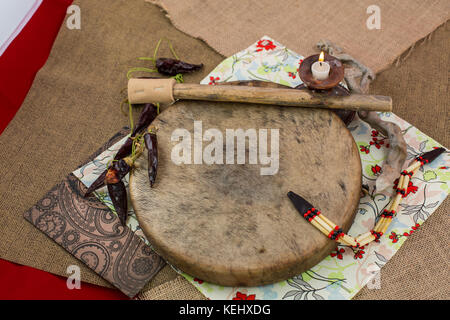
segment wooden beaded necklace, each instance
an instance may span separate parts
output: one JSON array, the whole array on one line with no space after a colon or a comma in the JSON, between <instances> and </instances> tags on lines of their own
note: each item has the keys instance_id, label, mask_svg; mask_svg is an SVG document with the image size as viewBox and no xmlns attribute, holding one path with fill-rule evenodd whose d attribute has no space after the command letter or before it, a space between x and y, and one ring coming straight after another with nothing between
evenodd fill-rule
<instances>
[{"instance_id":1,"label":"wooden beaded necklace","mask_svg":"<svg viewBox=\"0 0 450 320\"><path fill-rule=\"evenodd\" d=\"M415 159L409 167L401 172L396 184L394 181L394 187L397 192L388 209L384 209L380 216L380 218L373 229L366 233L360 235L354 238L344 233L341 228L324 216L320 211L315 208L304 199L290 190L288 196L291 200L296 208L303 216L310 223L329 238L336 241L340 244L355 248L360 248L370 243L379 239L387 230L394 217L395 217L402 199L408 196L407 190L411 179L419 168L433 161L440 155L446 151L444 148L437 148L423 154Z\"/></svg>"}]
</instances>

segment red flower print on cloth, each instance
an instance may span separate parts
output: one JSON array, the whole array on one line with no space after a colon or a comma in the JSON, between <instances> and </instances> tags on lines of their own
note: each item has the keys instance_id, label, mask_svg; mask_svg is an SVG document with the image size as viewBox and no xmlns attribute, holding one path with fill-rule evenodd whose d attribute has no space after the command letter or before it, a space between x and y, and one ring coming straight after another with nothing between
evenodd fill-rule
<instances>
[{"instance_id":1,"label":"red flower print on cloth","mask_svg":"<svg viewBox=\"0 0 450 320\"><path fill-rule=\"evenodd\" d=\"M292 78L293 79L297 78L296 77L296 74L292 72L288 72L288 76Z\"/></svg>"},{"instance_id":2,"label":"red flower print on cloth","mask_svg":"<svg viewBox=\"0 0 450 320\"><path fill-rule=\"evenodd\" d=\"M404 232L403 235L404 236L409 236L413 234L413 232L417 230L420 226L420 224L416 223L415 225L411 227L411 229L409 233L408 232Z\"/></svg>"},{"instance_id":3,"label":"red flower print on cloth","mask_svg":"<svg viewBox=\"0 0 450 320\"><path fill-rule=\"evenodd\" d=\"M234 296L232 300L255 300L256 295L255 294L249 295L247 295L238 291L237 293L236 291L236 295L235 298Z\"/></svg>"},{"instance_id":4,"label":"red flower print on cloth","mask_svg":"<svg viewBox=\"0 0 450 320\"><path fill-rule=\"evenodd\" d=\"M382 140L378 140L378 138L374 137L373 137L371 142L368 144L372 145L376 145L374 146L378 149L382 148L381 147L384 143L384 141Z\"/></svg>"},{"instance_id":5,"label":"red flower print on cloth","mask_svg":"<svg viewBox=\"0 0 450 320\"><path fill-rule=\"evenodd\" d=\"M369 145L360 145L360 152L362 153L366 153L366 154L370 153L370 149L373 145L374 146L378 149L382 148L380 147L385 145L386 149L390 147L389 143L384 144L386 139L387 141L387 138L382 136L377 130L372 130L371 135L373 140L369 142Z\"/></svg>"},{"instance_id":6,"label":"red flower print on cloth","mask_svg":"<svg viewBox=\"0 0 450 320\"><path fill-rule=\"evenodd\" d=\"M303 59L300 59L299 62L299 66L296 71L297 71L298 74L299 72L299 70L301 65L303 61Z\"/></svg>"},{"instance_id":7,"label":"red flower print on cloth","mask_svg":"<svg viewBox=\"0 0 450 320\"><path fill-rule=\"evenodd\" d=\"M364 247L363 245L362 247L361 247L356 250L354 250L354 259L362 259L364 254L365 254Z\"/></svg>"},{"instance_id":8,"label":"red flower print on cloth","mask_svg":"<svg viewBox=\"0 0 450 320\"><path fill-rule=\"evenodd\" d=\"M411 229L410 235L412 233L420 227L420 223L419 225L417 222L415 226L412 226L412 231Z\"/></svg>"},{"instance_id":9,"label":"red flower print on cloth","mask_svg":"<svg viewBox=\"0 0 450 320\"><path fill-rule=\"evenodd\" d=\"M374 167L373 165L371 169L374 175L378 175L382 172L382 168L378 165L375 165Z\"/></svg>"},{"instance_id":10,"label":"red flower print on cloth","mask_svg":"<svg viewBox=\"0 0 450 320\"><path fill-rule=\"evenodd\" d=\"M411 230L404 232L402 233L404 234L397 234L397 233L392 231L389 237L392 241L392 243L396 243L402 237L408 237L412 235L420 226L419 222L418 224L417 222L415 225L411 227Z\"/></svg>"},{"instance_id":11,"label":"red flower print on cloth","mask_svg":"<svg viewBox=\"0 0 450 320\"><path fill-rule=\"evenodd\" d=\"M198 283L201 284L204 282L204 281L197 278L194 278L193 280Z\"/></svg>"},{"instance_id":12,"label":"red flower print on cloth","mask_svg":"<svg viewBox=\"0 0 450 320\"><path fill-rule=\"evenodd\" d=\"M256 52L259 52L263 50L272 50L276 48L276 45L274 45L273 41L264 39L259 41L258 42L256 46L258 49L257 48Z\"/></svg>"},{"instance_id":13,"label":"red flower print on cloth","mask_svg":"<svg viewBox=\"0 0 450 320\"><path fill-rule=\"evenodd\" d=\"M391 232L390 236L389 234L389 239L393 240L392 241L392 243L394 243L398 242L399 238L398 234L394 232Z\"/></svg>"},{"instance_id":14,"label":"red flower print on cloth","mask_svg":"<svg viewBox=\"0 0 450 320\"><path fill-rule=\"evenodd\" d=\"M220 77L216 77L210 76L210 80L209 85L216 85L216 81L220 80Z\"/></svg>"},{"instance_id":15,"label":"red flower print on cloth","mask_svg":"<svg viewBox=\"0 0 450 320\"><path fill-rule=\"evenodd\" d=\"M345 253L345 249L343 248L336 248L336 250L331 252L331 257L336 257L341 260L343 259L343 253Z\"/></svg>"},{"instance_id":16,"label":"red flower print on cloth","mask_svg":"<svg viewBox=\"0 0 450 320\"><path fill-rule=\"evenodd\" d=\"M367 155L370 151L370 149L366 146L361 145L360 147L360 151L363 152L365 152Z\"/></svg>"}]
</instances>

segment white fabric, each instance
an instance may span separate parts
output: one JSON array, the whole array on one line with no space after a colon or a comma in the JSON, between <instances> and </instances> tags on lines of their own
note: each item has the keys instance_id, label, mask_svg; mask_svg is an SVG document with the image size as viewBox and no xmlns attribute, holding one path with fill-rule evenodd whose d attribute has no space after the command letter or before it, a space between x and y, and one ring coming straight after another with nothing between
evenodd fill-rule
<instances>
[{"instance_id":1,"label":"white fabric","mask_svg":"<svg viewBox=\"0 0 450 320\"><path fill-rule=\"evenodd\" d=\"M43 0L0 0L0 57L15 38L22 30L39 7Z\"/></svg>"}]
</instances>

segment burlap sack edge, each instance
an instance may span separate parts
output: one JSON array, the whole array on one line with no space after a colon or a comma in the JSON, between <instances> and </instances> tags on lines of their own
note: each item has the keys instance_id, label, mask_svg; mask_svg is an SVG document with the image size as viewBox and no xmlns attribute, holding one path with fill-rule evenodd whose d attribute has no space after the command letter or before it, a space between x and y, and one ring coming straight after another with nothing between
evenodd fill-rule
<instances>
[{"instance_id":1,"label":"burlap sack edge","mask_svg":"<svg viewBox=\"0 0 450 320\"><path fill-rule=\"evenodd\" d=\"M393 66L397 67L407 59L417 46L419 46L423 44L432 38L433 34L440 28L445 27L449 24L450 18L443 23L437 24L434 28L434 30L427 35L422 38L418 40L403 52L396 58L389 62L383 67L378 70L377 69L377 73L383 72ZM188 32L181 26L177 22L173 20L169 13L167 8L162 0L143 0L146 2L158 6L165 15L169 20L174 27L178 30L189 36L193 37L207 44L209 48L218 54L225 57L225 55L220 52L210 45L210 43L197 34L192 34ZM254 39L255 42L259 39Z\"/></svg>"}]
</instances>

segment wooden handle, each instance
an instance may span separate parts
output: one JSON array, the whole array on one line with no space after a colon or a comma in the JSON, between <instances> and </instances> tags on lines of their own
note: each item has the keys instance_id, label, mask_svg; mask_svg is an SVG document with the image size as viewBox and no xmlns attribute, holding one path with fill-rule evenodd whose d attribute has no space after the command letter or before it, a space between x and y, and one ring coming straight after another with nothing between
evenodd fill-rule
<instances>
[{"instance_id":1,"label":"wooden handle","mask_svg":"<svg viewBox=\"0 0 450 320\"><path fill-rule=\"evenodd\" d=\"M169 83L166 85L160 83L168 79L130 79L128 94L130 103L166 102L175 99L233 102L249 103L318 108L375 111L379 111L388 112L392 111L392 99L386 96L364 95L357 94L341 97L333 97L311 92L307 90L292 90L294 89L238 86L233 85L227 86L218 86L194 84L177 84ZM160 100L162 91L167 92L168 97L164 101ZM169 88L174 88L171 93ZM159 81L157 86L153 85ZM153 88L158 89L157 93Z\"/></svg>"},{"instance_id":2,"label":"wooden handle","mask_svg":"<svg viewBox=\"0 0 450 320\"><path fill-rule=\"evenodd\" d=\"M385 96L380 96L353 94L349 96L341 97L329 97L302 90L236 86L216 86L193 84L175 84L173 91L174 99L217 101L268 104L273 104L287 106L310 107L333 109L363 110L370 111L381 111L388 112L392 111L392 98Z\"/></svg>"}]
</instances>

